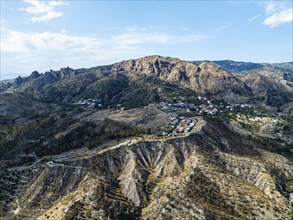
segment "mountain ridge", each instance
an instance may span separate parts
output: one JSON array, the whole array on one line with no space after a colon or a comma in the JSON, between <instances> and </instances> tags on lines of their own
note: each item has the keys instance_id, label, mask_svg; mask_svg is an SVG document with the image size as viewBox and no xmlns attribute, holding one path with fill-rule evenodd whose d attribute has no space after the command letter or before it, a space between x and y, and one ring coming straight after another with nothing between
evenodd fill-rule
<instances>
[{"instance_id":1,"label":"mountain ridge","mask_svg":"<svg viewBox=\"0 0 293 220\"><path fill-rule=\"evenodd\" d=\"M62 68L58 71L51 70L41 74L35 71L29 76L24 78L18 77L13 84L6 84L2 86L7 91L29 92L33 95L42 97L50 100L54 100L59 97L63 97L61 101L67 102L78 101L78 99L95 97L108 103L119 104L121 97L133 90L133 86L139 89L136 85L139 81L140 86L144 84L142 81L152 79L157 80L160 84L152 86L152 90L156 97L160 96L159 86L166 83L185 89L194 91L198 95L208 95L227 102L254 103L261 99L257 92L253 92L253 88L248 85L242 78L234 75L225 69L213 63L197 63L181 60L177 58L165 57L154 55L132 60L123 61L110 65L93 67L88 69L83 68L81 69ZM282 88L280 92L285 98L280 101L277 105L271 102L261 103L272 106L284 105L292 101L292 89L286 85L277 87ZM271 84L280 84L279 80L270 81ZM149 88L143 88L145 92L150 93ZM105 88L113 88L109 90Z\"/></svg>"}]
</instances>

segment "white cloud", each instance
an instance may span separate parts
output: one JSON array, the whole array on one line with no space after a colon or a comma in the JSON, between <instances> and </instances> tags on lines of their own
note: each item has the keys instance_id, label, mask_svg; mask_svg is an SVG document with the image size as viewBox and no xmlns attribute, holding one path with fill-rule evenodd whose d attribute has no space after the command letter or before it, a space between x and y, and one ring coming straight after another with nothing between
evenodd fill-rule
<instances>
[{"instance_id":1,"label":"white cloud","mask_svg":"<svg viewBox=\"0 0 293 220\"><path fill-rule=\"evenodd\" d=\"M264 2L261 2L261 4L264 8L264 10L266 14L266 18L267 19L263 20L263 24L268 26L272 28L285 24L293 21L293 12L292 3L291 5L290 1L268 1Z\"/></svg>"},{"instance_id":2,"label":"white cloud","mask_svg":"<svg viewBox=\"0 0 293 220\"><path fill-rule=\"evenodd\" d=\"M66 3L60 0L61 1L52 1L42 2L38 0L23 0L23 2L27 3L32 5L32 6L24 8L20 8L20 10L25 11L31 14L40 14L54 11L55 7L58 6L66 5Z\"/></svg>"},{"instance_id":3,"label":"white cloud","mask_svg":"<svg viewBox=\"0 0 293 220\"><path fill-rule=\"evenodd\" d=\"M174 36L172 41L175 43L186 42L190 42L202 40L207 39L213 38L215 37L210 35L194 34L189 34L191 35L175 36Z\"/></svg>"},{"instance_id":4,"label":"white cloud","mask_svg":"<svg viewBox=\"0 0 293 220\"><path fill-rule=\"evenodd\" d=\"M38 15L39 16L34 16L29 19L30 21L35 22L47 22L52 19L55 18L59 17L63 15L63 13L56 11L55 12L55 7L65 5L67 5L68 4L60 0L58 1L46 1L46 2L38 0L22 0L26 3L30 4L31 6L25 8L21 8L18 10L25 11L30 14L34 15Z\"/></svg>"},{"instance_id":5,"label":"white cloud","mask_svg":"<svg viewBox=\"0 0 293 220\"><path fill-rule=\"evenodd\" d=\"M189 42L212 38L212 36L196 34L182 35L172 35L161 33L127 33L122 35L114 36L112 39L113 43L115 43L121 45L132 45L150 43L159 43L164 44L168 43L168 44L184 42Z\"/></svg>"},{"instance_id":6,"label":"white cloud","mask_svg":"<svg viewBox=\"0 0 293 220\"><path fill-rule=\"evenodd\" d=\"M132 26L134 27L129 27L125 29L125 30L129 32L141 31L145 31L149 28L144 27Z\"/></svg>"},{"instance_id":7,"label":"white cloud","mask_svg":"<svg viewBox=\"0 0 293 220\"><path fill-rule=\"evenodd\" d=\"M66 5L67 5L67 3L63 1L59 0L57 1L53 1L49 2L49 5L53 7L57 6Z\"/></svg>"},{"instance_id":8,"label":"white cloud","mask_svg":"<svg viewBox=\"0 0 293 220\"><path fill-rule=\"evenodd\" d=\"M1 28L1 72L4 73L12 72L25 73L29 73L34 70L37 70L42 72L51 69L57 69L65 66L69 66L76 68L87 66L91 63L92 65L97 64L102 60L106 60L110 57L116 57L118 52L121 56L125 55L127 49L112 49L107 46L107 42L93 37L79 36L62 32L63 31L57 32L27 33L8 29Z\"/></svg>"},{"instance_id":9,"label":"white cloud","mask_svg":"<svg viewBox=\"0 0 293 220\"><path fill-rule=\"evenodd\" d=\"M127 33L122 35L114 36L112 39L112 41L118 44L128 45L132 45L144 43L165 43L169 41L170 40L170 36L166 34L156 33L152 34L136 33Z\"/></svg>"},{"instance_id":10,"label":"white cloud","mask_svg":"<svg viewBox=\"0 0 293 220\"><path fill-rule=\"evenodd\" d=\"M1 28L1 51L11 53L31 53L51 51L88 51L90 52L98 50L103 46L119 48L138 48L137 45L148 44L157 44L175 43L196 41L211 38L211 36L197 34L185 35L171 35L163 33L127 33L115 36L105 39L100 39L93 37L76 36L71 34L66 30L61 30L60 33L47 32L37 33L26 33L4 28Z\"/></svg>"},{"instance_id":11,"label":"white cloud","mask_svg":"<svg viewBox=\"0 0 293 220\"><path fill-rule=\"evenodd\" d=\"M267 2L266 3L265 10L267 14L271 14L277 11L279 7L279 4L275 2L271 1Z\"/></svg>"},{"instance_id":12,"label":"white cloud","mask_svg":"<svg viewBox=\"0 0 293 220\"><path fill-rule=\"evenodd\" d=\"M70 32L68 30L64 29L63 29L60 31L64 34L68 34Z\"/></svg>"},{"instance_id":13,"label":"white cloud","mask_svg":"<svg viewBox=\"0 0 293 220\"><path fill-rule=\"evenodd\" d=\"M288 8L290 5L289 1L265 1L260 3L265 6L264 7L264 8L267 15L271 15L278 12L282 11Z\"/></svg>"},{"instance_id":14,"label":"white cloud","mask_svg":"<svg viewBox=\"0 0 293 220\"><path fill-rule=\"evenodd\" d=\"M67 51L67 52L88 50L89 51L96 50L102 46L103 42L95 38L75 36L64 33L54 33L50 32L36 33L25 33L3 28L2 27L1 32L2 39L1 40L1 51L11 53L39 53Z\"/></svg>"},{"instance_id":15,"label":"white cloud","mask_svg":"<svg viewBox=\"0 0 293 220\"><path fill-rule=\"evenodd\" d=\"M264 24L273 28L274 27L276 27L286 23L292 22L293 20L293 8L289 8L289 9L284 10L280 12L274 14L264 20L263 24Z\"/></svg>"},{"instance_id":16,"label":"white cloud","mask_svg":"<svg viewBox=\"0 0 293 220\"><path fill-rule=\"evenodd\" d=\"M228 23L223 25L222 25L216 28L212 33L215 34L223 31L229 28L234 24L232 23Z\"/></svg>"},{"instance_id":17,"label":"white cloud","mask_svg":"<svg viewBox=\"0 0 293 220\"><path fill-rule=\"evenodd\" d=\"M47 12L45 15L36 17L31 17L29 20L35 23L38 22L47 22L52 19L59 17L63 15L63 13L59 12L51 11L53 12Z\"/></svg>"},{"instance_id":18,"label":"white cloud","mask_svg":"<svg viewBox=\"0 0 293 220\"><path fill-rule=\"evenodd\" d=\"M255 20L261 16L259 13L258 15L256 15L252 17L251 16L248 20L249 23Z\"/></svg>"}]
</instances>

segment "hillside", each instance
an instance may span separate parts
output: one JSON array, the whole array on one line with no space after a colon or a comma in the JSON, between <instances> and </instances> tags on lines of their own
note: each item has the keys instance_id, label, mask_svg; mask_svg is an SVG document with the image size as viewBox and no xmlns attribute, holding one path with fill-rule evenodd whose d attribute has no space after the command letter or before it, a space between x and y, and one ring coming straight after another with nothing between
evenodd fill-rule
<instances>
[{"instance_id":1,"label":"hillside","mask_svg":"<svg viewBox=\"0 0 293 220\"><path fill-rule=\"evenodd\" d=\"M208 61L208 62L216 64L234 74L239 75L244 75L253 73L254 74L258 74L266 76L271 79L276 80L286 85L288 85L292 87L293 83L293 61L289 62L281 63L267 64L269 63L260 63L244 62L240 62L229 60L223 60L219 61Z\"/></svg>"},{"instance_id":2,"label":"hillside","mask_svg":"<svg viewBox=\"0 0 293 220\"><path fill-rule=\"evenodd\" d=\"M292 89L289 88L285 85L284 85L265 76L260 74L249 74L244 76L241 78L251 89L252 87L253 92L259 99L264 101L265 104L272 106L279 106L284 104L282 103L287 103L291 100L292 96Z\"/></svg>"},{"instance_id":3,"label":"hillside","mask_svg":"<svg viewBox=\"0 0 293 220\"><path fill-rule=\"evenodd\" d=\"M74 153L43 160L33 166L25 166L10 169L10 175L19 175L19 180L15 184L18 194L17 200L11 203L10 209L16 212L6 212L10 219L18 218L27 219L53 219L62 218L69 219L81 215L90 218L94 216L104 219L155 219L178 218L188 219L193 218L217 218L240 219L244 217L250 219L289 219L289 195L293 173L293 166L285 157L262 150L262 146L257 143L250 142L214 121L207 121L203 128L188 137L174 138L145 137L141 139L137 138L130 139L122 144L100 150L85 151L78 154ZM2 178L9 174L2 171ZM19 181L26 184L20 188Z\"/></svg>"},{"instance_id":4,"label":"hillside","mask_svg":"<svg viewBox=\"0 0 293 220\"><path fill-rule=\"evenodd\" d=\"M292 218L293 178L293 124L292 109L293 97L292 89L276 80L260 74L252 73L238 77L223 68L208 62L194 63L175 58L156 56L150 56L132 60L128 60L110 65L79 69L63 68L57 71L53 70L42 73L35 71L28 77L18 77L13 83L9 82L1 85L0 96L0 211L2 219L171 219L288 219Z\"/></svg>"}]
</instances>

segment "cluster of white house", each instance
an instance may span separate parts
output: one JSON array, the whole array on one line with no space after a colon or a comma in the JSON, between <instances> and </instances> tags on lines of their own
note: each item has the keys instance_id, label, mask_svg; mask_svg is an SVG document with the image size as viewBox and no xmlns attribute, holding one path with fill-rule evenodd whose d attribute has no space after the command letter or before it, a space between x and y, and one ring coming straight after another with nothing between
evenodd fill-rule
<instances>
[{"instance_id":1,"label":"cluster of white house","mask_svg":"<svg viewBox=\"0 0 293 220\"><path fill-rule=\"evenodd\" d=\"M96 106L98 107L102 107L104 105L102 104L100 99L88 98L90 99L82 99L75 103L73 104L75 105L79 105L87 107L92 108Z\"/></svg>"},{"instance_id":2,"label":"cluster of white house","mask_svg":"<svg viewBox=\"0 0 293 220\"><path fill-rule=\"evenodd\" d=\"M170 127L173 128L172 134L170 135L174 135L176 136L183 133L184 134L188 134L192 130L196 123L196 119L192 118L186 118L182 116L181 117L171 118L172 121L171 122Z\"/></svg>"}]
</instances>

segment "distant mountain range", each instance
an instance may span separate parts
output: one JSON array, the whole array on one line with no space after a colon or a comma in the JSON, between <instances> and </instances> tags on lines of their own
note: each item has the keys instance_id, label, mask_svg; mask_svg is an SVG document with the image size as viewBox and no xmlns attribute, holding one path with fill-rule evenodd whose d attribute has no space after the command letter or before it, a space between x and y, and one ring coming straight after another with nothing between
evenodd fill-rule
<instances>
[{"instance_id":1,"label":"distant mountain range","mask_svg":"<svg viewBox=\"0 0 293 220\"><path fill-rule=\"evenodd\" d=\"M206 61L208 62L212 62L224 68L233 73L245 73L253 71L256 71L266 67L278 69L284 71L293 72L293 61L289 62L279 63L272 64L268 63L261 63L245 62L229 60L220 60L218 61Z\"/></svg>"},{"instance_id":2,"label":"distant mountain range","mask_svg":"<svg viewBox=\"0 0 293 220\"><path fill-rule=\"evenodd\" d=\"M84 98L95 98L101 100L108 105L113 105L122 104L127 107L131 107L139 105L145 105L151 102L157 102L166 98L182 94L204 95L228 102L235 103L257 103L275 107L279 107L293 101L292 88L282 81L290 82L290 78L292 74L289 69L292 63L280 64L258 64L229 61L221 61L191 62L185 61L175 58L156 56L149 56L135 60L129 60L105 66L101 66L85 69L79 69L63 68L58 71L49 71L42 74L35 71L28 77L18 77L13 84L8 83L2 86L2 91L19 92L31 93L34 97L54 101L69 103L73 103ZM277 98L273 98L272 94L278 94ZM284 79L285 74L289 80ZM238 74L232 74L231 71Z\"/></svg>"},{"instance_id":3,"label":"distant mountain range","mask_svg":"<svg viewBox=\"0 0 293 220\"><path fill-rule=\"evenodd\" d=\"M288 73L285 75L289 75L293 74L293 61L289 62L277 63L261 63L245 62L241 61L225 60L219 60L213 61L207 60L203 60L201 61L193 61L196 63L201 63L203 62L212 63L216 64L230 72L234 74L245 74L253 72L259 72L262 70L273 71L273 73L278 71L278 70L283 72L284 73ZM20 75L23 76L23 74L15 73L9 73L7 74L3 74L1 75L2 81L7 79L12 80L16 78ZM287 80L292 82L292 77L291 80Z\"/></svg>"}]
</instances>

